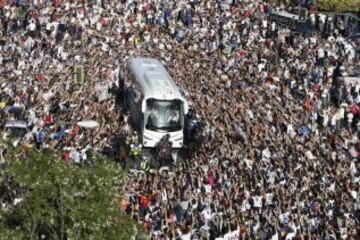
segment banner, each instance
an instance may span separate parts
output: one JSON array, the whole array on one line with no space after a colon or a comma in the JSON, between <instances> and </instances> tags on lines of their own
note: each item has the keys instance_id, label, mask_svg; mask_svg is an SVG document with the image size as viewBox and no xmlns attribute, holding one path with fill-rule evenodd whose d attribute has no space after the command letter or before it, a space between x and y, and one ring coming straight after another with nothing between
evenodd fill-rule
<instances>
[{"instance_id":1,"label":"banner","mask_svg":"<svg viewBox=\"0 0 360 240\"><path fill-rule=\"evenodd\" d=\"M76 82L82 84L84 81L84 66L82 65L75 65L74 70L74 77Z\"/></svg>"}]
</instances>

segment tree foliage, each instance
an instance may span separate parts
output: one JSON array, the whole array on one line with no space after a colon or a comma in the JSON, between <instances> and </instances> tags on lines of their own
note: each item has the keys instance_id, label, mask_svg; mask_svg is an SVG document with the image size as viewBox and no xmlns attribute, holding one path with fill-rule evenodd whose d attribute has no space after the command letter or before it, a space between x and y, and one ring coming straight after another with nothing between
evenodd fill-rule
<instances>
[{"instance_id":1,"label":"tree foliage","mask_svg":"<svg viewBox=\"0 0 360 240\"><path fill-rule=\"evenodd\" d=\"M142 229L119 210L119 203L121 189L124 183L124 174L118 166L109 160L97 158L95 167L85 166L77 167L62 161L57 153L41 153L31 150L23 151L19 155L15 149L6 154L5 163L2 163L0 175L0 199L10 207L0 207L0 239L42 239L58 239L62 240L69 239L130 239L134 234L134 228ZM13 205L14 199L17 204Z\"/></svg>"},{"instance_id":2,"label":"tree foliage","mask_svg":"<svg viewBox=\"0 0 360 240\"><path fill-rule=\"evenodd\" d=\"M318 10L322 11L339 12L359 12L360 10L360 0L316 0L312 1L316 4ZM284 4L289 4L292 6L298 6L299 2L302 2L298 0L268 0L268 1L277 5Z\"/></svg>"},{"instance_id":3,"label":"tree foliage","mask_svg":"<svg viewBox=\"0 0 360 240\"><path fill-rule=\"evenodd\" d=\"M327 11L344 12L359 12L360 10L360 0L317 0L317 6L319 10Z\"/></svg>"}]
</instances>

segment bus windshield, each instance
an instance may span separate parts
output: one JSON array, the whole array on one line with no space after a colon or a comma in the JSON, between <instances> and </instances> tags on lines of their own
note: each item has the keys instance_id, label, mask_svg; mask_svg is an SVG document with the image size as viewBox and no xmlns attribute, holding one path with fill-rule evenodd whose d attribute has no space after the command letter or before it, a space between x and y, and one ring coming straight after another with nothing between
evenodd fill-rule
<instances>
[{"instance_id":1,"label":"bus windshield","mask_svg":"<svg viewBox=\"0 0 360 240\"><path fill-rule=\"evenodd\" d=\"M167 132L171 132L178 131L182 130L183 122L183 105L181 100L164 100L150 99L146 101L145 124L146 129L154 131Z\"/></svg>"}]
</instances>

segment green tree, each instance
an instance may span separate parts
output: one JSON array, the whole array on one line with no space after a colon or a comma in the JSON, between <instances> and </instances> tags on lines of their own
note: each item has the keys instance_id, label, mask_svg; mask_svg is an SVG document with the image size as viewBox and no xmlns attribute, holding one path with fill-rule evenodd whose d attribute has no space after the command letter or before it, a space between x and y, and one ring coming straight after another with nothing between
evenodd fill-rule
<instances>
[{"instance_id":1,"label":"green tree","mask_svg":"<svg viewBox=\"0 0 360 240\"><path fill-rule=\"evenodd\" d=\"M322 11L341 12L359 12L360 10L360 0L314 0L318 9L318 10ZM270 2L274 3L278 5L282 3L287 4L289 4L293 6L297 6L299 2L299 0L268 0L268 2Z\"/></svg>"},{"instance_id":2,"label":"green tree","mask_svg":"<svg viewBox=\"0 0 360 240\"><path fill-rule=\"evenodd\" d=\"M121 168L114 163L106 159L95 157L96 167L84 166L78 167L69 164L61 160L60 154L55 152L41 153L31 150L26 150L15 149L6 154L5 163L1 163L0 178L0 200L7 201L15 198L14 189L22 200L17 205L7 209L0 206L0 239L41 239L41 235L47 239L69 240L74 239L131 239L135 232L144 233L143 228L122 213L119 208L119 202L121 195L121 190L124 183L125 176Z\"/></svg>"},{"instance_id":3,"label":"green tree","mask_svg":"<svg viewBox=\"0 0 360 240\"><path fill-rule=\"evenodd\" d=\"M359 12L360 10L360 0L317 0L317 6L319 10L324 11L344 12Z\"/></svg>"}]
</instances>

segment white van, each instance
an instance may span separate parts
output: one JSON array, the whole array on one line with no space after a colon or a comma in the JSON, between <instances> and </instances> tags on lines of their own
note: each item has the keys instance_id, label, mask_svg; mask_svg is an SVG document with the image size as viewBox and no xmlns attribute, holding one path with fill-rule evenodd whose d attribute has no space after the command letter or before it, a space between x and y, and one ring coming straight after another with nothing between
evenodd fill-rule
<instances>
[{"instance_id":1,"label":"white van","mask_svg":"<svg viewBox=\"0 0 360 240\"><path fill-rule=\"evenodd\" d=\"M185 99L180 92L177 86L163 65L158 60L151 58L132 58L127 63L126 68L124 89L125 101L126 106L130 111L132 120L138 132L144 147L154 148L164 135L169 134L173 148L182 148L184 139L184 130L185 118L188 112L188 105Z\"/></svg>"}]
</instances>

